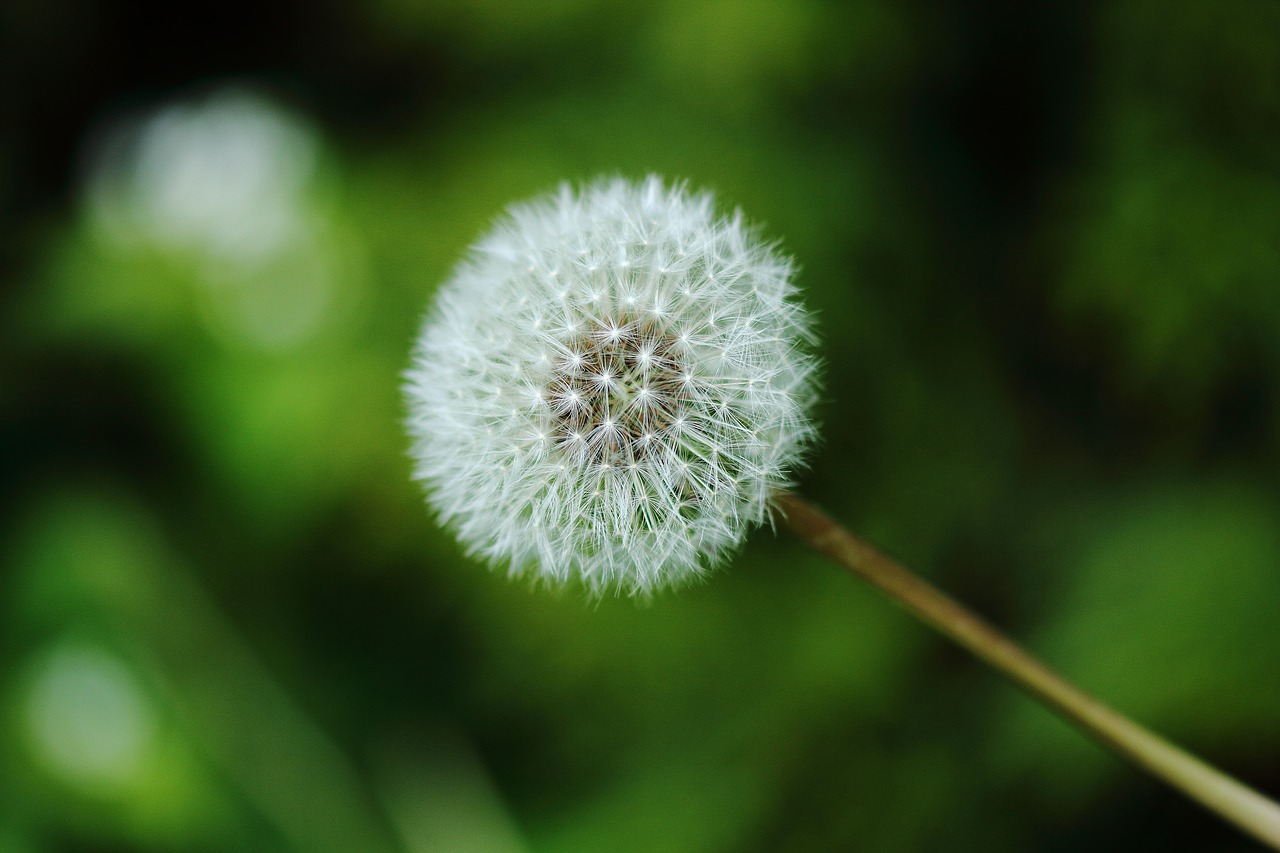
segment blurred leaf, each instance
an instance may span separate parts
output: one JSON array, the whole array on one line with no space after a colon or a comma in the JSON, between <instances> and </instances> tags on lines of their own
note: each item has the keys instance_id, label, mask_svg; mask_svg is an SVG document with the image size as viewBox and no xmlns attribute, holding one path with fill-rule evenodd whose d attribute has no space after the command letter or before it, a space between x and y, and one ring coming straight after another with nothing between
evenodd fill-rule
<instances>
[{"instance_id":1,"label":"blurred leaf","mask_svg":"<svg viewBox=\"0 0 1280 853\"><path fill-rule=\"evenodd\" d=\"M1078 317L1100 316L1114 325L1122 335L1119 342L1134 381L1157 386L1190 403L1202 397L1251 344L1265 343L1280 355L1272 343L1280 333L1280 241L1275 240L1273 225L1280 217L1280 179L1253 173L1190 146L1150 146L1156 133L1131 128L1141 117L1130 112L1121 131L1134 137L1107 178L1096 184L1080 224L1074 255L1062 278L1060 300L1068 312Z\"/></svg>"},{"instance_id":2,"label":"blurred leaf","mask_svg":"<svg viewBox=\"0 0 1280 853\"><path fill-rule=\"evenodd\" d=\"M1146 493L1112 507L1097 508L1078 555L1066 555L1071 567L1066 596L1031 646L1056 668L1108 704L1207 757L1249 756L1264 744L1280 744L1280 718L1276 714L1276 697L1280 695L1280 633L1276 629L1276 610L1280 597L1280 530L1275 502L1245 487L1228 483L1196 488L1173 487ZM1022 701L1009 709L1004 749L1022 766L1042 769L1041 784L1053 790L1090 788L1115 761L1037 706Z\"/></svg>"}]
</instances>

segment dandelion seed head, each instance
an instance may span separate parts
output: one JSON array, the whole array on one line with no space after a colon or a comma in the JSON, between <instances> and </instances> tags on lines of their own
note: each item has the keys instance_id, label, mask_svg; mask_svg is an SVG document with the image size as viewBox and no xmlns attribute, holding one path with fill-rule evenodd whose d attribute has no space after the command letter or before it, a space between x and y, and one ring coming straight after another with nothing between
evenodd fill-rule
<instances>
[{"instance_id":1,"label":"dandelion seed head","mask_svg":"<svg viewBox=\"0 0 1280 853\"><path fill-rule=\"evenodd\" d=\"M735 217L717 218L712 198L651 177L639 183L612 178L516 206L480 240L440 290L423 324L406 384L416 478L424 483L433 508L470 551L518 576L530 575L551 585L578 582L594 594L617 592L643 595L696 580L740 546L750 528L766 518L769 495L787 486L814 434L808 411L815 391L809 318L794 297L790 262Z\"/></svg>"}]
</instances>

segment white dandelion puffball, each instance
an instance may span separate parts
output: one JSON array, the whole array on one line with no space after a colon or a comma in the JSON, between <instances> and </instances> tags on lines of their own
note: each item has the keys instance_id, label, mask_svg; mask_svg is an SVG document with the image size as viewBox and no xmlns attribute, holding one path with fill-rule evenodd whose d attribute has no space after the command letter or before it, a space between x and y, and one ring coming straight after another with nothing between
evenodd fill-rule
<instances>
[{"instance_id":1,"label":"white dandelion puffball","mask_svg":"<svg viewBox=\"0 0 1280 853\"><path fill-rule=\"evenodd\" d=\"M814 431L807 412L815 390L810 325L790 280L792 264L745 226L740 213L717 218L711 194L695 194L651 176L641 184L613 178L516 206L483 237L440 290L421 330L406 386L417 478L425 484L432 506L473 554L554 585L578 581L595 595L614 590L643 595L698 578L743 542L749 528L765 519L772 494L786 486Z\"/></svg>"}]
</instances>

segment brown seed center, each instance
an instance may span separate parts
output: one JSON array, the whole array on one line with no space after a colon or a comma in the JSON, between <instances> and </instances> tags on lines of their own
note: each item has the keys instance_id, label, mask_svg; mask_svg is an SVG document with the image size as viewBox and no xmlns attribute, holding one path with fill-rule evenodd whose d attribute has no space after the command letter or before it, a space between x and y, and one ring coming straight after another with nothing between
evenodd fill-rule
<instances>
[{"instance_id":1,"label":"brown seed center","mask_svg":"<svg viewBox=\"0 0 1280 853\"><path fill-rule=\"evenodd\" d=\"M652 323L636 317L624 317L593 323L590 329L569 340L548 390L554 417L554 433L557 444L578 461L615 467L631 467L655 453L661 438L678 421L680 404L688 396L676 340Z\"/></svg>"}]
</instances>

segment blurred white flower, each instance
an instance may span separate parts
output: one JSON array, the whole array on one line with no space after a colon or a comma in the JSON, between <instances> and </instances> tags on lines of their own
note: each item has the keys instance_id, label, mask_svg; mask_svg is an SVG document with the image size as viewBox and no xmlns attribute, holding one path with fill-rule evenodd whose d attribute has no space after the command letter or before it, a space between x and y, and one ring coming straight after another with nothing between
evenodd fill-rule
<instances>
[{"instance_id":1,"label":"blurred white flower","mask_svg":"<svg viewBox=\"0 0 1280 853\"><path fill-rule=\"evenodd\" d=\"M251 265L306 237L311 225L306 221L307 195L317 165L319 144L313 127L255 94L226 89L202 101L176 103L146 117L145 121L118 126L100 144L89 189L96 220L113 237L123 241L140 238L177 249L193 249L213 260Z\"/></svg>"},{"instance_id":2,"label":"blurred white flower","mask_svg":"<svg viewBox=\"0 0 1280 853\"><path fill-rule=\"evenodd\" d=\"M718 219L710 194L693 194L651 177L639 185L615 178L514 207L477 245L440 291L422 329L406 385L417 477L426 484L432 505L472 552L553 585L578 580L592 592L623 591L640 595L695 579L742 543L749 528L765 519L771 494L786 485L813 433L807 412L814 390L814 361L808 353L809 323L790 282L791 264L744 225L740 214Z\"/></svg>"},{"instance_id":3,"label":"blurred white flower","mask_svg":"<svg viewBox=\"0 0 1280 853\"><path fill-rule=\"evenodd\" d=\"M58 645L39 659L26 703L26 717L32 746L43 763L56 774L86 787L120 788L136 779L155 736L156 720L139 683L123 663L102 648L68 641Z\"/></svg>"},{"instance_id":4,"label":"blurred white flower","mask_svg":"<svg viewBox=\"0 0 1280 853\"><path fill-rule=\"evenodd\" d=\"M85 191L88 220L103 249L129 262L161 257L173 280L196 285L194 304L211 330L230 345L281 353L320 339L350 322L354 282L361 276L360 247L351 230L335 214L334 183L320 130L304 117L260 94L230 87L180 100L145 113L111 117L89 143ZM116 288L142 287L155 276L144 274L133 283Z\"/></svg>"}]
</instances>

